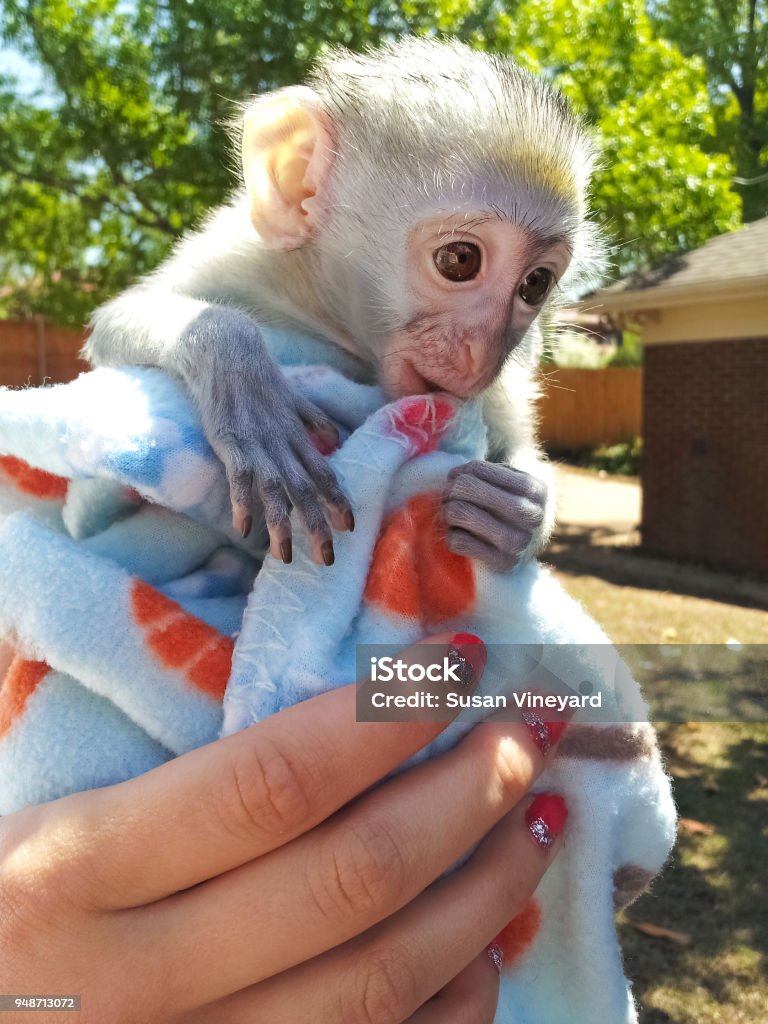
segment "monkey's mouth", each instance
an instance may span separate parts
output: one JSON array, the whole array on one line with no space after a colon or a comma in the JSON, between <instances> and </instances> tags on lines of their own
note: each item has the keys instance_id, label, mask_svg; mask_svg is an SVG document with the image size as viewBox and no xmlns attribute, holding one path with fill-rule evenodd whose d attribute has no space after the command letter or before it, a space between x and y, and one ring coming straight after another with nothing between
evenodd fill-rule
<instances>
[{"instance_id":1,"label":"monkey's mouth","mask_svg":"<svg viewBox=\"0 0 768 1024\"><path fill-rule=\"evenodd\" d=\"M463 397L443 385L427 377L409 360L404 360L401 366L400 378L398 391L400 397L441 392L447 393L459 398Z\"/></svg>"}]
</instances>

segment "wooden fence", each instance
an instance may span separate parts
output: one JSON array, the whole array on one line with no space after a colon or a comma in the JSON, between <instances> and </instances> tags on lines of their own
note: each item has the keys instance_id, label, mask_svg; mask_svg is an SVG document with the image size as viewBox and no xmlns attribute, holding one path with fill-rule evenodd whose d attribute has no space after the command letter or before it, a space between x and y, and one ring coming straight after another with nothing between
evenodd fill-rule
<instances>
[{"instance_id":1,"label":"wooden fence","mask_svg":"<svg viewBox=\"0 0 768 1024\"><path fill-rule=\"evenodd\" d=\"M44 382L53 383L71 380L88 367L79 357L78 353L86 333L49 324L42 318L35 317L27 320L0 320L0 386L35 386Z\"/></svg>"},{"instance_id":2,"label":"wooden fence","mask_svg":"<svg viewBox=\"0 0 768 1024\"><path fill-rule=\"evenodd\" d=\"M597 370L548 367L543 372L544 391L540 404L540 429L542 440L551 450L574 450L627 440L642 433L642 370L635 368L616 368ZM54 326L39 318L21 321L0 321L0 386L27 386L71 380L87 367L78 355L85 333Z\"/></svg>"},{"instance_id":3,"label":"wooden fence","mask_svg":"<svg viewBox=\"0 0 768 1024\"><path fill-rule=\"evenodd\" d=\"M539 406L541 439L550 450L557 451L575 450L620 442L642 435L642 406L643 372L640 368L573 369L546 367L543 372L543 395Z\"/></svg>"}]
</instances>

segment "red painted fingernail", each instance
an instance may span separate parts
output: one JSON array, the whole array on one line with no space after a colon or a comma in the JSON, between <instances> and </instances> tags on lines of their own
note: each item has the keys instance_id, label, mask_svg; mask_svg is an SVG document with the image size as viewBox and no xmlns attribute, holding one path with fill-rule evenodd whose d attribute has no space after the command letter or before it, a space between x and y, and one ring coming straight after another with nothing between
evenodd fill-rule
<instances>
[{"instance_id":1,"label":"red painted fingernail","mask_svg":"<svg viewBox=\"0 0 768 1024\"><path fill-rule=\"evenodd\" d=\"M243 538L247 538L251 532L252 526L252 515L246 515L242 522L241 529L241 533Z\"/></svg>"},{"instance_id":2,"label":"red painted fingernail","mask_svg":"<svg viewBox=\"0 0 768 1024\"><path fill-rule=\"evenodd\" d=\"M545 793L537 795L526 811L526 824L534 839L542 849L547 849L562 832L568 816L567 806L562 796L555 794Z\"/></svg>"},{"instance_id":3,"label":"red painted fingernail","mask_svg":"<svg viewBox=\"0 0 768 1024\"><path fill-rule=\"evenodd\" d=\"M331 541L324 541L321 545L321 556L325 565L330 566L334 565L335 557L333 545Z\"/></svg>"},{"instance_id":4,"label":"red painted fingernail","mask_svg":"<svg viewBox=\"0 0 768 1024\"><path fill-rule=\"evenodd\" d=\"M558 741L567 725L567 721L544 721L537 713L529 711L522 711L522 718L533 740L543 756L547 756L551 749Z\"/></svg>"},{"instance_id":5,"label":"red painted fingernail","mask_svg":"<svg viewBox=\"0 0 768 1024\"><path fill-rule=\"evenodd\" d=\"M292 538L281 540L280 547L282 561L287 564L291 563L292 559Z\"/></svg>"},{"instance_id":6,"label":"red painted fingernail","mask_svg":"<svg viewBox=\"0 0 768 1024\"><path fill-rule=\"evenodd\" d=\"M475 635L466 633L457 633L452 638L451 643L458 655L470 663L474 680L478 680L484 669L487 659L487 652L483 641Z\"/></svg>"},{"instance_id":7,"label":"red painted fingernail","mask_svg":"<svg viewBox=\"0 0 768 1024\"><path fill-rule=\"evenodd\" d=\"M466 644L475 644L484 646L484 642L480 638L475 635L466 633L458 633L453 636L452 641L453 643Z\"/></svg>"},{"instance_id":8,"label":"red painted fingernail","mask_svg":"<svg viewBox=\"0 0 768 1024\"><path fill-rule=\"evenodd\" d=\"M495 941L487 947L486 952L491 962L500 975L502 971L504 963L504 957L503 950Z\"/></svg>"}]
</instances>

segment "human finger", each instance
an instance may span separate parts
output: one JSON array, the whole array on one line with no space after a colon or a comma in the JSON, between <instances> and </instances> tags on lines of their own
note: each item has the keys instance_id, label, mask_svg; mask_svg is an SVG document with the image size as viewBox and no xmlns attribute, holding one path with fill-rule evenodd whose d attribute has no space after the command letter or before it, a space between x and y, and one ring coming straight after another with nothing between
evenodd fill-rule
<instances>
[{"instance_id":1,"label":"human finger","mask_svg":"<svg viewBox=\"0 0 768 1024\"><path fill-rule=\"evenodd\" d=\"M290 1024L307 1019L320 1024L403 1024L452 980L525 907L559 848L568 813L563 799L555 794L543 794L521 803L489 834L462 869L435 884L397 913L351 941L309 961L182 1017L183 1024L205 1024L212 1018L219 1024Z\"/></svg>"},{"instance_id":2,"label":"human finger","mask_svg":"<svg viewBox=\"0 0 768 1024\"><path fill-rule=\"evenodd\" d=\"M454 749L391 780L271 857L254 860L205 884L134 913L145 936L144 954L151 964L167 960L162 976L175 1002L206 1003L285 970L339 945L402 908L481 840L527 793L561 732L560 723L548 725L534 716L527 722L497 721L482 723ZM214 977L204 970L212 955L221 966ZM259 957L242 958L241 950L261 948ZM202 949L196 937L207 929L211 938ZM267 947L261 940L266 933L272 938Z\"/></svg>"},{"instance_id":3,"label":"human finger","mask_svg":"<svg viewBox=\"0 0 768 1024\"><path fill-rule=\"evenodd\" d=\"M500 977L499 970L484 950L476 957L452 980L408 1019L407 1024L492 1024L497 1010Z\"/></svg>"},{"instance_id":4,"label":"human finger","mask_svg":"<svg viewBox=\"0 0 768 1024\"><path fill-rule=\"evenodd\" d=\"M387 774L437 735L448 722L356 722L356 686L352 685L321 694L235 734L194 750L124 783L70 796L21 811L2 821L5 848L19 848L27 859L35 860L73 900L105 909L125 908L155 901L232 869L285 844L310 829ZM444 632L402 651L400 658L406 663L424 660L435 647L439 658L453 649L452 636Z\"/></svg>"}]
</instances>

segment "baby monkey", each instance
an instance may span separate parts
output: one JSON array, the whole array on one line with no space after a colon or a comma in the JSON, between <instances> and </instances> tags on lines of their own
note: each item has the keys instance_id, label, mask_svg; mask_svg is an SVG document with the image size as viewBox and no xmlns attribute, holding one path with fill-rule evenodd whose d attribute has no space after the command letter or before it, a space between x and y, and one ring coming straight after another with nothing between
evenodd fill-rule
<instances>
[{"instance_id":1,"label":"baby monkey","mask_svg":"<svg viewBox=\"0 0 768 1024\"><path fill-rule=\"evenodd\" d=\"M272 324L292 329L344 349L359 380L377 380L390 398L441 391L461 399L483 396L494 462L470 462L449 474L443 505L448 548L504 571L543 546L551 516L536 454L532 402L541 341L535 320L558 281L589 264L591 229L585 218L585 192L594 156L589 139L561 95L510 60L474 51L464 45L408 38L360 56L338 49L319 59L306 84L257 97L245 108L240 129L243 188L149 276L95 312L84 354L94 365L151 364L181 376L198 404L207 438L226 468L236 530L249 534L256 498L263 507L273 556L292 561L290 509L295 506L309 529L314 562L333 564L332 530L353 530L353 511L310 433L329 449L339 441L336 427L324 413L292 389L270 356L262 329Z\"/></svg>"}]
</instances>

